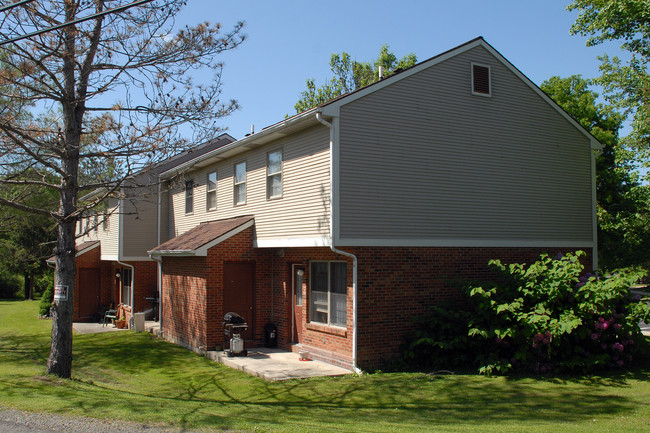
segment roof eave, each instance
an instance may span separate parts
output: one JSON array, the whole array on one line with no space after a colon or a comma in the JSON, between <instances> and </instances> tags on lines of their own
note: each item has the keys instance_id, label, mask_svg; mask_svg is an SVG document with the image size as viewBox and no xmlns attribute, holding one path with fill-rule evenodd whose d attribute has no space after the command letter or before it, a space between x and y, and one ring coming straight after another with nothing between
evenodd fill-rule
<instances>
[{"instance_id":1,"label":"roof eave","mask_svg":"<svg viewBox=\"0 0 650 433\"><path fill-rule=\"evenodd\" d=\"M214 150L206 153L164 172L160 173L160 177L164 179L172 177L180 173L187 171L198 164L208 160L213 159L224 153L231 152L236 149L243 148L242 152L248 150L244 148L248 145L261 144L274 140L274 136L278 135L282 130L299 124L311 119L316 113L320 111L320 107L315 107L311 109L293 116L234 142Z\"/></svg>"}]
</instances>

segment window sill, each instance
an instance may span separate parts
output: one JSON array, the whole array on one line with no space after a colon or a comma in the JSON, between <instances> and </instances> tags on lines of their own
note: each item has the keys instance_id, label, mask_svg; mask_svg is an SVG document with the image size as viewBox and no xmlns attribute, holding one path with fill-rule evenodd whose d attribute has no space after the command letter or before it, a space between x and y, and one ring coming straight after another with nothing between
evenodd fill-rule
<instances>
[{"instance_id":1,"label":"window sill","mask_svg":"<svg viewBox=\"0 0 650 433\"><path fill-rule=\"evenodd\" d=\"M306 325L306 329L308 330L320 332L337 336L347 338L347 329L345 328L316 323L312 322L308 322Z\"/></svg>"}]
</instances>

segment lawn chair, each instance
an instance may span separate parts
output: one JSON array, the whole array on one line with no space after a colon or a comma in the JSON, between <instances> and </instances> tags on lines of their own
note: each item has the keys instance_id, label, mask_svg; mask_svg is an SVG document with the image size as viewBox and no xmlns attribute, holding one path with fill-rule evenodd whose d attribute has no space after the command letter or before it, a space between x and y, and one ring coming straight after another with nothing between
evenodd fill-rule
<instances>
[{"instance_id":1,"label":"lawn chair","mask_svg":"<svg viewBox=\"0 0 650 433\"><path fill-rule=\"evenodd\" d=\"M104 314L102 327L106 326L107 319L108 320L110 320L110 323L114 323L114 320L118 319L117 318L117 314L118 310L116 309L108 309Z\"/></svg>"}]
</instances>

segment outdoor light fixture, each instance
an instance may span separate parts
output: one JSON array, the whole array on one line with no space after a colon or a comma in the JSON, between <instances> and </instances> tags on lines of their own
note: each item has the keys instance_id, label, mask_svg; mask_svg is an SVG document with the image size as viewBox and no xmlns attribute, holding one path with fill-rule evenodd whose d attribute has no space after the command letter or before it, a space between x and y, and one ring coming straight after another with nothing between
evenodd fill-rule
<instances>
[{"instance_id":1,"label":"outdoor light fixture","mask_svg":"<svg viewBox=\"0 0 650 433\"><path fill-rule=\"evenodd\" d=\"M120 276L120 272L117 272L116 274L116 278L118 278L119 280Z\"/></svg>"},{"instance_id":2,"label":"outdoor light fixture","mask_svg":"<svg viewBox=\"0 0 650 433\"><path fill-rule=\"evenodd\" d=\"M304 275L304 270L300 269L297 271L297 275L301 277Z\"/></svg>"}]
</instances>

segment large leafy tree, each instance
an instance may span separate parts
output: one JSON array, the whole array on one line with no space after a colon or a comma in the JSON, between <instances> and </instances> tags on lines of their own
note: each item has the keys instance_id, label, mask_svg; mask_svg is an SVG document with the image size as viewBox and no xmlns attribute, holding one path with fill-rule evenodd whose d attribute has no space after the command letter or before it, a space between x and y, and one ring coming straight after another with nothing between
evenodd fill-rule
<instances>
[{"instance_id":1,"label":"large leafy tree","mask_svg":"<svg viewBox=\"0 0 650 433\"><path fill-rule=\"evenodd\" d=\"M108 195L118 193L122 184L136 172L147 169L168 155L182 150L186 143L181 133L188 128L195 132L197 141L217 133L219 120L238 107L235 101L221 102L221 64L218 59L220 53L238 46L243 40L241 22L224 34L219 24L205 23L175 31L174 18L186 2L175 0L32 0L5 11L0 24L0 41L4 41L5 56L0 58L0 100L10 100L11 104L0 104L0 187L14 191L12 196L0 195L0 205L51 218L57 229L55 285L67 288L67 299L55 300L52 308L53 326L47 372L66 378L71 376L72 346L72 320L75 283L75 226L82 213L102 202ZM30 188L48 189L55 192L59 203L54 210L27 200ZM89 203L79 203L79 195L98 188L105 192ZM48 113L36 121L25 114L35 110ZM196 71L207 71L211 76L195 83ZM30 33L35 34L27 39L15 39ZM85 177L80 169L94 174Z\"/></svg>"},{"instance_id":2,"label":"large leafy tree","mask_svg":"<svg viewBox=\"0 0 650 433\"><path fill-rule=\"evenodd\" d=\"M542 90L546 93L605 146L597 160L597 187L599 262L606 268L643 264L650 260L650 194L647 186L639 182L631 167L630 152L620 143L619 134L624 118L611 105L597 102L599 95L590 89L588 80L575 75L567 78L551 77L541 85Z\"/></svg>"},{"instance_id":3,"label":"large leafy tree","mask_svg":"<svg viewBox=\"0 0 650 433\"><path fill-rule=\"evenodd\" d=\"M405 69L416 64L418 58L412 53L408 54L399 60L386 44L381 47L378 58L372 62L356 62L348 53L332 54L330 60L330 68L334 76L326 83L317 88L313 77L306 80L307 89L301 93L301 97L294 107L297 113L302 112L349 92L373 83L379 80L379 69L382 68L384 78L401 69Z\"/></svg>"},{"instance_id":4,"label":"large leafy tree","mask_svg":"<svg viewBox=\"0 0 650 433\"><path fill-rule=\"evenodd\" d=\"M600 69L602 74L595 82L603 87L605 97L618 108L622 109L625 114L630 116L632 123L632 133L624 139L625 144L636 151L638 163L646 168L650 168L650 2L646 0L575 0L568 6L568 10L576 10L580 13L571 29L572 33L590 37L586 45L594 46L607 41L622 41L621 48L629 54L625 59L604 55L600 57L601 63Z\"/></svg>"}]
</instances>

